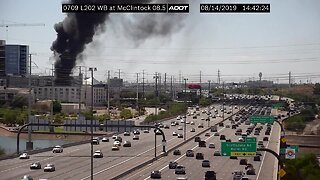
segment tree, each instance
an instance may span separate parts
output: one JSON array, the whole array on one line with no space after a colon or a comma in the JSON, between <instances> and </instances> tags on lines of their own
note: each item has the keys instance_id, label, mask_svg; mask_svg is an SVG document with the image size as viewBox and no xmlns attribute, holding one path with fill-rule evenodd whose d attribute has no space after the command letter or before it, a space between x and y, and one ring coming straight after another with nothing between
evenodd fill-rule
<instances>
[{"instance_id":1,"label":"tree","mask_svg":"<svg viewBox=\"0 0 320 180\"><path fill-rule=\"evenodd\" d=\"M58 101L53 101L53 112L56 113L60 113L62 109L61 103Z\"/></svg>"},{"instance_id":2,"label":"tree","mask_svg":"<svg viewBox=\"0 0 320 180\"><path fill-rule=\"evenodd\" d=\"M120 117L124 119L129 119L133 117L133 116L130 110L128 109L123 109L120 113Z\"/></svg>"},{"instance_id":3,"label":"tree","mask_svg":"<svg viewBox=\"0 0 320 180\"><path fill-rule=\"evenodd\" d=\"M16 112L13 110L7 110L4 115L4 123L8 125L11 125L16 123Z\"/></svg>"},{"instance_id":4,"label":"tree","mask_svg":"<svg viewBox=\"0 0 320 180\"><path fill-rule=\"evenodd\" d=\"M320 95L320 84L318 83L316 83L314 88L313 93L317 95Z\"/></svg>"},{"instance_id":5,"label":"tree","mask_svg":"<svg viewBox=\"0 0 320 180\"><path fill-rule=\"evenodd\" d=\"M22 96L15 96L11 103L11 107L16 108L23 108L23 107L28 105L28 102L26 97Z\"/></svg>"}]
</instances>

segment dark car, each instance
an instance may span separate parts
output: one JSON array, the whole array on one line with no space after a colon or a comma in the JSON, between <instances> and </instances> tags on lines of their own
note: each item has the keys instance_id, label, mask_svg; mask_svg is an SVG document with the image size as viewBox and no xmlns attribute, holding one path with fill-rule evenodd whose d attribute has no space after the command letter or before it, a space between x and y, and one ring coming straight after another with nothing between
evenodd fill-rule
<instances>
[{"instance_id":1,"label":"dark car","mask_svg":"<svg viewBox=\"0 0 320 180\"><path fill-rule=\"evenodd\" d=\"M220 140L226 140L226 139L225 135L220 135Z\"/></svg>"},{"instance_id":2,"label":"dark car","mask_svg":"<svg viewBox=\"0 0 320 180\"><path fill-rule=\"evenodd\" d=\"M215 171L207 171L206 170L204 179L207 180L216 180L216 175Z\"/></svg>"},{"instance_id":3,"label":"dark car","mask_svg":"<svg viewBox=\"0 0 320 180\"><path fill-rule=\"evenodd\" d=\"M230 159L238 159L237 156L230 156Z\"/></svg>"},{"instance_id":4,"label":"dark car","mask_svg":"<svg viewBox=\"0 0 320 180\"><path fill-rule=\"evenodd\" d=\"M186 156L189 157L194 157L194 151L192 150L187 150L186 152Z\"/></svg>"},{"instance_id":5,"label":"dark car","mask_svg":"<svg viewBox=\"0 0 320 180\"><path fill-rule=\"evenodd\" d=\"M181 155L181 151L177 149L175 151L174 149L173 155Z\"/></svg>"},{"instance_id":6,"label":"dark car","mask_svg":"<svg viewBox=\"0 0 320 180\"><path fill-rule=\"evenodd\" d=\"M265 134L266 135L270 135L270 131L266 131Z\"/></svg>"},{"instance_id":7,"label":"dark car","mask_svg":"<svg viewBox=\"0 0 320 180\"><path fill-rule=\"evenodd\" d=\"M206 147L206 142L204 141L199 141L199 145L198 143L199 147Z\"/></svg>"},{"instance_id":8,"label":"dark car","mask_svg":"<svg viewBox=\"0 0 320 180\"><path fill-rule=\"evenodd\" d=\"M124 141L123 146L124 147L131 147L131 142L129 141Z\"/></svg>"},{"instance_id":9,"label":"dark car","mask_svg":"<svg viewBox=\"0 0 320 180\"><path fill-rule=\"evenodd\" d=\"M254 157L254 161L261 161L261 159L259 155L257 155Z\"/></svg>"},{"instance_id":10,"label":"dark car","mask_svg":"<svg viewBox=\"0 0 320 180\"><path fill-rule=\"evenodd\" d=\"M240 159L240 165L247 165L248 164L248 160L246 159Z\"/></svg>"},{"instance_id":11,"label":"dark car","mask_svg":"<svg viewBox=\"0 0 320 180\"><path fill-rule=\"evenodd\" d=\"M130 136L130 132L126 132L128 131L124 132L124 136Z\"/></svg>"},{"instance_id":12,"label":"dark car","mask_svg":"<svg viewBox=\"0 0 320 180\"><path fill-rule=\"evenodd\" d=\"M169 169L175 169L177 167L178 163L176 162L172 162L172 160L169 164Z\"/></svg>"},{"instance_id":13,"label":"dark car","mask_svg":"<svg viewBox=\"0 0 320 180\"><path fill-rule=\"evenodd\" d=\"M198 136L195 137L195 142L200 142L201 140L202 139Z\"/></svg>"},{"instance_id":14,"label":"dark car","mask_svg":"<svg viewBox=\"0 0 320 180\"><path fill-rule=\"evenodd\" d=\"M268 141L269 140L268 137L264 137L263 140L264 141Z\"/></svg>"},{"instance_id":15,"label":"dark car","mask_svg":"<svg viewBox=\"0 0 320 180\"><path fill-rule=\"evenodd\" d=\"M256 175L255 170L254 168L248 168L246 174L249 175Z\"/></svg>"},{"instance_id":16,"label":"dark car","mask_svg":"<svg viewBox=\"0 0 320 180\"><path fill-rule=\"evenodd\" d=\"M157 170L158 171L152 171L150 177L153 178L157 179L161 179L161 172Z\"/></svg>"},{"instance_id":17,"label":"dark car","mask_svg":"<svg viewBox=\"0 0 320 180\"><path fill-rule=\"evenodd\" d=\"M202 159L203 161L204 157L203 153L197 153L196 155L196 159Z\"/></svg>"},{"instance_id":18,"label":"dark car","mask_svg":"<svg viewBox=\"0 0 320 180\"><path fill-rule=\"evenodd\" d=\"M202 163L202 167L210 167L210 161L208 160L203 160Z\"/></svg>"},{"instance_id":19,"label":"dark car","mask_svg":"<svg viewBox=\"0 0 320 180\"><path fill-rule=\"evenodd\" d=\"M30 169L41 169L41 165L40 162L34 162L36 163L32 163L30 167Z\"/></svg>"}]
</instances>

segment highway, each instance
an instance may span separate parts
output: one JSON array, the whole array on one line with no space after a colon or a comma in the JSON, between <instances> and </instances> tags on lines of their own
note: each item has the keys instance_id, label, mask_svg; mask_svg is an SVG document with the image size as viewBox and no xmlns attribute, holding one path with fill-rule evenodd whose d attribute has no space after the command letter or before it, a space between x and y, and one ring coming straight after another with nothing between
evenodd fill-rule
<instances>
[{"instance_id":1,"label":"highway","mask_svg":"<svg viewBox=\"0 0 320 180\"><path fill-rule=\"evenodd\" d=\"M180 176L190 179L203 179L206 171L209 170L214 170L217 174L217 179L232 179L232 172L236 170L242 170L246 173L244 165L239 165L239 160L245 157L238 157L238 159L230 159L229 157L213 156L213 152L216 150L220 150L220 139L212 133L210 133L211 137L205 137L204 134L200 137L205 140L207 144L212 143L216 145L215 149L206 148L202 147L198 147L198 143L191 141L179 148L182 154L181 156L170 154L166 157L159 159L158 161L148 165L136 172L127 175L122 179L128 179L145 180L150 179L150 173L154 170L160 170L162 174L162 179L175 179ZM277 162L275 157L268 153L262 152L262 157L261 161L253 161L253 157L248 157L244 158L249 160L247 161L252 164L256 171L256 175L244 175L251 179L268 180L276 178ZM279 142L280 128L278 124L274 124L271 131L268 142L264 142L265 146L275 151L279 148ZM200 152L204 154L204 159L209 160L211 164L211 168L203 167L201 165L203 160L196 160L195 157L186 157L185 152L191 149L196 153ZM239 136L235 136L235 129L232 129L224 127L219 127L218 132L226 136L227 140L229 138L234 142L238 141ZM175 175L174 169L169 169L168 165L170 161L174 161L181 165L185 166L186 170L186 175ZM259 136L254 135L251 137L257 137L257 141L261 140L265 137L264 133L266 129L266 125L265 124ZM249 126L242 123L240 128L244 130ZM231 123L228 120L225 125ZM271 114L275 114L274 110Z\"/></svg>"},{"instance_id":2,"label":"highway","mask_svg":"<svg viewBox=\"0 0 320 180\"><path fill-rule=\"evenodd\" d=\"M63 153L57 153L47 152L31 155L29 159L22 160L17 158L0 161L0 175L3 180L19 179L26 175L30 175L35 179L90 179L90 144L84 144L82 145L65 148ZM153 158L154 156L154 134L152 129L149 133L144 133L141 130L140 140L132 140L133 135L131 132L131 136L125 136L121 135L124 141L128 140L132 143L132 147L121 147L119 151L111 151L113 141L110 137L110 142L100 142L100 145L95 145L93 150L101 150L104 155L104 157L100 159L94 159L94 179L108 179L117 176L129 168L133 167ZM187 138L191 137L205 129L197 127L199 123L203 123L205 128L208 123L200 119L207 116L206 114L200 113L197 119L192 119L192 116L187 116L187 121L194 121L195 125L187 124ZM183 142L183 138L178 138L175 136L171 136L173 131L183 134L183 130L177 130L179 126L170 126L170 129L162 129L165 133L167 142L166 149L169 149L179 143ZM43 168L47 163L51 163L55 165L57 171L53 172L44 172L43 169L39 170L30 170L29 167L33 162L40 162ZM162 136L157 136L157 154L159 155L162 151L162 143L161 145ZM223 118L215 118L209 123L215 123L221 120ZM170 121L178 121L173 119L163 122L170 125ZM196 128L196 132L189 132L192 127ZM229 114L225 114L225 118L229 116ZM219 107L216 104L217 110ZM234 113L237 111L235 108ZM223 114L220 111L219 114Z\"/></svg>"}]
</instances>

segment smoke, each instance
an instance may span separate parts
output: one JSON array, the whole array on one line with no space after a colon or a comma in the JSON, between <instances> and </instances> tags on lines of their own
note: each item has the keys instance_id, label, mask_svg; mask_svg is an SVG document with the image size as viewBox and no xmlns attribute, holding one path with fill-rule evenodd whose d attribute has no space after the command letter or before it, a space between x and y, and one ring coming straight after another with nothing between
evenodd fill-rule
<instances>
[{"instance_id":1,"label":"smoke","mask_svg":"<svg viewBox=\"0 0 320 180\"><path fill-rule=\"evenodd\" d=\"M109 17L110 13L68 13L63 21L55 24L54 28L57 33L57 38L52 44L51 48L55 61L55 81L56 85L70 85L72 71L75 66L77 60L81 59L83 51L85 50L86 45L92 42L94 35L98 32L104 33ZM125 36L129 37L138 46L146 40L151 37L157 36L164 37L176 32L183 27L183 19L187 16L178 14L149 14L138 14L125 16L124 20L119 22L125 30ZM107 0L109 1L101 0L70 0L65 3L74 4L94 4L117 3L133 3L131 0ZM139 0L135 3L148 3L152 2L157 3L166 3L170 0L164 1ZM179 3L184 3L187 1L179 1Z\"/></svg>"}]
</instances>

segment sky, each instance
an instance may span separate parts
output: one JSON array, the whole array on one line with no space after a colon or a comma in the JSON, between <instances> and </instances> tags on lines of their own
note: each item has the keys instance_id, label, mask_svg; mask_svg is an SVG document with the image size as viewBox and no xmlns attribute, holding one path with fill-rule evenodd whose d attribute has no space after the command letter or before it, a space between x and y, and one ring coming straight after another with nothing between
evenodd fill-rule
<instances>
[{"instance_id":1,"label":"sky","mask_svg":"<svg viewBox=\"0 0 320 180\"><path fill-rule=\"evenodd\" d=\"M290 71L295 83L320 82L320 0L243 0L239 1L231 0L194 0L190 2L190 13L177 15L167 14L156 14L157 19L170 18L174 16L181 16L171 25L174 26L172 33L164 36L158 35L153 35L138 42L133 31L139 31L143 22L135 21L141 17L145 17L149 14L111 14L104 27L105 31L97 33L92 43L86 46L83 59L76 62L78 66L84 66L83 71L89 67L97 67L94 77L100 81L107 80L107 71L111 71L111 76L118 76L119 68L121 78L131 82L136 81L136 73L139 73L139 81L142 81L142 74L144 70L146 82L153 82L155 72L161 73L162 77L167 73L168 81L171 76L178 82L180 74L190 82L199 82L201 77L201 82L216 82L219 69L221 76L221 81L230 82L241 82L259 79L259 72L262 72L262 79L287 84ZM28 44L31 53L36 53L33 57L33 73L41 75L49 75L54 61L53 54L50 48L57 35L53 27L57 23L63 21L66 15L61 10L62 0L0 0L0 24L25 23L44 23L46 26L0 27L0 39L6 40L6 44ZM271 13L252 13L200 14L199 9L200 2L213 3L271 3ZM77 67L73 73L79 73Z\"/></svg>"}]
</instances>

